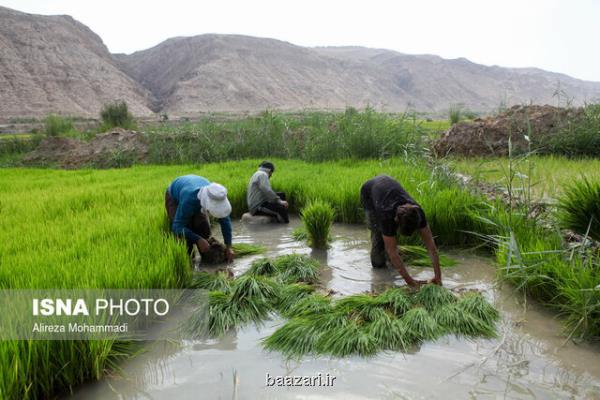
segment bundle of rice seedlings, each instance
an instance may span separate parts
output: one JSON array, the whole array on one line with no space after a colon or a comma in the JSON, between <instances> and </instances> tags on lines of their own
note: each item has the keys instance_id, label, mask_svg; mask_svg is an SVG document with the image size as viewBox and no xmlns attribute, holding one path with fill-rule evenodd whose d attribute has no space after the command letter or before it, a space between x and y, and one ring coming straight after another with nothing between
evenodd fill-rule
<instances>
[{"instance_id":1,"label":"bundle of rice seedlings","mask_svg":"<svg viewBox=\"0 0 600 400\"><path fill-rule=\"evenodd\" d=\"M210 336L219 337L240 323L239 311L237 305L231 301L230 295L221 291L211 291L209 294L209 324L208 329Z\"/></svg>"},{"instance_id":2,"label":"bundle of rice seedlings","mask_svg":"<svg viewBox=\"0 0 600 400\"><path fill-rule=\"evenodd\" d=\"M484 322L492 325L499 320L500 316L499 312L486 300L480 292L468 292L458 301L457 305L459 309L474 316Z\"/></svg>"},{"instance_id":3,"label":"bundle of rice seedlings","mask_svg":"<svg viewBox=\"0 0 600 400\"><path fill-rule=\"evenodd\" d=\"M286 310L282 311L282 315L289 318L332 312L331 299L328 297L317 293L311 294L302 298Z\"/></svg>"},{"instance_id":4,"label":"bundle of rice seedlings","mask_svg":"<svg viewBox=\"0 0 600 400\"><path fill-rule=\"evenodd\" d=\"M321 354L329 354L338 357L344 357L356 354L364 357L374 355L378 350L377 339L365 329L361 329L360 324L351 319L347 324L330 330L326 333L322 334L316 345L317 352Z\"/></svg>"},{"instance_id":5,"label":"bundle of rice seedlings","mask_svg":"<svg viewBox=\"0 0 600 400\"><path fill-rule=\"evenodd\" d=\"M210 272L196 272L193 277L189 288L196 289L205 289L211 291L220 291L227 292L229 291L233 281L226 272L208 273Z\"/></svg>"},{"instance_id":6,"label":"bundle of rice seedlings","mask_svg":"<svg viewBox=\"0 0 600 400\"><path fill-rule=\"evenodd\" d=\"M399 247L399 248L405 262L411 266L426 267L431 267L431 261L427 251L424 247L415 245L403 245ZM457 265L457 261L448 256L443 254L439 254L439 261L441 267L451 267Z\"/></svg>"},{"instance_id":7,"label":"bundle of rice seedlings","mask_svg":"<svg viewBox=\"0 0 600 400\"><path fill-rule=\"evenodd\" d=\"M322 332L314 331L313 329L315 325L313 321L307 318L293 318L279 328L272 334L261 341L265 349L271 351L278 351L288 358L299 358L304 355L316 353L316 346L321 337Z\"/></svg>"},{"instance_id":8,"label":"bundle of rice seedlings","mask_svg":"<svg viewBox=\"0 0 600 400\"><path fill-rule=\"evenodd\" d=\"M385 312L370 322L364 326L364 330L375 338L378 348L386 350L403 350L409 345L409 341L405 331L405 327L397 322L400 321L394 316L393 316Z\"/></svg>"},{"instance_id":9,"label":"bundle of rice seedlings","mask_svg":"<svg viewBox=\"0 0 600 400\"><path fill-rule=\"evenodd\" d=\"M277 273L277 270L273 264L271 260L265 257L266 258L261 258L253 261L249 269L244 274L251 275L260 275L271 276Z\"/></svg>"},{"instance_id":10,"label":"bundle of rice seedlings","mask_svg":"<svg viewBox=\"0 0 600 400\"><path fill-rule=\"evenodd\" d=\"M400 316L409 310L412 306L412 301L411 299L405 290L398 288L391 288L377 296L377 302L385 307L390 309L396 316Z\"/></svg>"},{"instance_id":11,"label":"bundle of rice seedlings","mask_svg":"<svg viewBox=\"0 0 600 400\"><path fill-rule=\"evenodd\" d=\"M366 294L359 294L345 297L338 299L335 303L334 310L347 315L358 316L367 321L372 321L385 312L383 308L376 297Z\"/></svg>"},{"instance_id":12,"label":"bundle of rice seedlings","mask_svg":"<svg viewBox=\"0 0 600 400\"><path fill-rule=\"evenodd\" d=\"M269 278L258 275L243 275L236 279L235 279L231 289L231 295L232 301L239 303L245 301L260 301L268 303L276 301L278 297L280 287L275 281Z\"/></svg>"},{"instance_id":13,"label":"bundle of rice seedlings","mask_svg":"<svg viewBox=\"0 0 600 400\"><path fill-rule=\"evenodd\" d=\"M250 255L263 254L267 249L263 246L244 243L235 243L231 246L236 256L237 257L241 257Z\"/></svg>"},{"instance_id":14,"label":"bundle of rice seedlings","mask_svg":"<svg viewBox=\"0 0 600 400\"><path fill-rule=\"evenodd\" d=\"M285 283L295 283L299 282L312 283L316 283L318 280L319 269L320 265L317 261L307 256L298 254L291 254L278 257L272 262L279 273L281 280Z\"/></svg>"},{"instance_id":15,"label":"bundle of rice seedlings","mask_svg":"<svg viewBox=\"0 0 600 400\"><path fill-rule=\"evenodd\" d=\"M441 307L434 311L433 316L441 328L447 333L467 336L472 337L482 336L483 337L496 337L496 332L495 327L491 324L480 319L471 314L467 313L456 304L450 304Z\"/></svg>"},{"instance_id":16,"label":"bundle of rice seedlings","mask_svg":"<svg viewBox=\"0 0 600 400\"><path fill-rule=\"evenodd\" d=\"M588 235L595 240L600 241L600 181L590 181L585 178L574 182L564 190L564 194L559 198L558 209L558 218L561 225L564 228L570 229L582 235Z\"/></svg>"},{"instance_id":17,"label":"bundle of rice seedlings","mask_svg":"<svg viewBox=\"0 0 600 400\"><path fill-rule=\"evenodd\" d=\"M439 307L447 304L451 304L455 302L456 298L449 290L441 286L432 284L422 286L418 292L413 296L416 303L420 304L430 311L434 310Z\"/></svg>"},{"instance_id":18,"label":"bundle of rice seedlings","mask_svg":"<svg viewBox=\"0 0 600 400\"><path fill-rule=\"evenodd\" d=\"M415 307L405 313L400 320L407 337L409 337L414 340L433 340L440 336L443 332L442 331L437 323L425 308L421 307Z\"/></svg>"},{"instance_id":19,"label":"bundle of rice seedlings","mask_svg":"<svg viewBox=\"0 0 600 400\"><path fill-rule=\"evenodd\" d=\"M309 202L301 211L301 218L308 236L309 246L316 248L327 248L330 237L330 232L333 221L334 220L335 212L330 203L318 199Z\"/></svg>"},{"instance_id":20,"label":"bundle of rice seedlings","mask_svg":"<svg viewBox=\"0 0 600 400\"><path fill-rule=\"evenodd\" d=\"M279 293L279 299L277 305L278 310L283 314L287 312L288 310L302 299L309 295L314 291L313 287L307 284L301 283L296 283L283 286Z\"/></svg>"}]
</instances>

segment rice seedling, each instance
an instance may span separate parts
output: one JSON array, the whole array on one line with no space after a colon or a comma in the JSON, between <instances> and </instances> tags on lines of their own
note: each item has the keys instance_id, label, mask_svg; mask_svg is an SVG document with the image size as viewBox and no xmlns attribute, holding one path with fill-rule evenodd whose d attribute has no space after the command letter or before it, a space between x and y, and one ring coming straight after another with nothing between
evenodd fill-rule
<instances>
[{"instance_id":1,"label":"rice seedling","mask_svg":"<svg viewBox=\"0 0 600 400\"><path fill-rule=\"evenodd\" d=\"M334 311L351 316L357 316L367 321L372 321L380 317L382 313L385 313L382 306L376 297L365 294L359 294L345 297L339 299L335 302Z\"/></svg>"},{"instance_id":2,"label":"rice seedling","mask_svg":"<svg viewBox=\"0 0 600 400\"><path fill-rule=\"evenodd\" d=\"M249 269L244 274L251 275L258 275L271 276L277 273L278 271L271 260L267 258L260 258L260 259L253 261Z\"/></svg>"},{"instance_id":3,"label":"rice seedling","mask_svg":"<svg viewBox=\"0 0 600 400\"><path fill-rule=\"evenodd\" d=\"M239 325L240 321L239 311L236 304L232 302L229 294L219 291L214 291L209 293L209 323L208 330L210 335L216 337L220 337L228 331L238 325Z\"/></svg>"},{"instance_id":4,"label":"rice seedling","mask_svg":"<svg viewBox=\"0 0 600 400\"><path fill-rule=\"evenodd\" d=\"M332 329L321 335L316 345L316 349L319 354L328 354L337 357L344 357L352 355L357 355L365 357L374 355L378 352L377 339L365 329L361 329L361 325L354 320L350 319L348 323L342 326Z\"/></svg>"},{"instance_id":5,"label":"rice seedling","mask_svg":"<svg viewBox=\"0 0 600 400\"><path fill-rule=\"evenodd\" d=\"M274 265L278 272L281 279L284 283L295 283L299 282L312 283L316 283L318 280L319 269L320 265L317 261L306 256L298 254L292 254L279 257L273 261Z\"/></svg>"},{"instance_id":6,"label":"rice seedling","mask_svg":"<svg viewBox=\"0 0 600 400\"><path fill-rule=\"evenodd\" d=\"M282 287L279 293L279 299L277 304L277 308L283 315L287 314L289 309L296 304L302 299L314 292L314 288L311 286L304 283L297 283L293 284L289 284Z\"/></svg>"},{"instance_id":7,"label":"rice seedling","mask_svg":"<svg viewBox=\"0 0 600 400\"><path fill-rule=\"evenodd\" d=\"M600 241L600 181L593 181L583 178L566 187L563 195L559 198L558 209L558 216L560 224L564 228L570 229L580 234L589 236L595 240Z\"/></svg>"},{"instance_id":8,"label":"rice seedling","mask_svg":"<svg viewBox=\"0 0 600 400\"><path fill-rule=\"evenodd\" d=\"M318 331L312 331L315 325L313 320L306 318L293 318L280 327L271 335L262 340L263 347L269 351L278 351L288 358L299 358L305 355L316 353L317 344L323 333Z\"/></svg>"},{"instance_id":9,"label":"rice seedling","mask_svg":"<svg viewBox=\"0 0 600 400\"><path fill-rule=\"evenodd\" d=\"M431 267L431 261L427 251L424 247L415 245L400 245L400 252L403 256L403 260L410 266ZM439 254L440 267L451 267L456 265L457 261L448 256L443 254Z\"/></svg>"},{"instance_id":10,"label":"rice seedling","mask_svg":"<svg viewBox=\"0 0 600 400\"><path fill-rule=\"evenodd\" d=\"M233 243L232 248L236 256L237 257L241 257L250 255L263 254L267 249L263 246L244 243Z\"/></svg>"},{"instance_id":11,"label":"rice seedling","mask_svg":"<svg viewBox=\"0 0 600 400\"><path fill-rule=\"evenodd\" d=\"M299 226L292 231L291 236L294 240L301 242L307 241L308 239L308 234L306 230L303 226Z\"/></svg>"},{"instance_id":12,"label":"rice seedling","mask_svg":"<svg viewBox=\"0 0 600 400\"><path fill-rule=\"evenodd\" d=\"M283 315L290 318L295 317L312 315L330 312L332 309L331 299L327 296L315 293L303 297L286 309L281 311Z\"/></svg>"},{"instance_id":13,"label":"rice seedling","mask_svg":"<svg viewBox=\"0 0 600 400\"><path fill-rule=\"evenodd\" d=\"M414 301L424 307L429 311L434 310L439 307L456 302L456 298L447 288L433 284L431 284L422 286L414 296Z\"/></svg>"},{"instance_id":14,"label":"rice seedling","mask_svg":"<svg viewBox=\"0 0 600 400\"><path fill-rule=\"evenodd\" d=\"M377 302L382 305L390 309L396 316L400 317L405 313L412 307L413 303L412 299L405 290L398 288L390 288L380 294L377 298Z\"/></svg>"},{"instance_id":15,"label":"rice seedling","mask_svg":"<svg viewBox=\"0 0 600 400\"><path fill-rule=\"evenodd\" d=\"M330 231L334 220L335 212L331 205L327 202L317 199L309 202L301 211L301 218L308 237L309 246L316 248L327 248L330 238Z\"/></svg>"},{"instance_id":16,"label":"rice seedling","mask_svg":"<svg viewBox=\"0 0 600 400\"><path fill-rule=\"evenodd\" d=\"M412 339L414 341L429 340L433 340L439 337L443 333L436 321L424 307L415 307L406 312L400 319L404 331L407 337Z\"/></svg>"},{"instance_id":17,"label":"rice seedling","mask_svg":"<svg viewBox=\"0 0 600 400\"><path fill-rule=\"evenodd\" d=\"M272 303L278 299L280 287L274 280L266 277L253 275L242 275L234 280L231 290L231 301L237 303L258 301L268 303Z\"/></svg>"},{"instance_id":18,"label":"rice seedling","mask_svg":"<svg viewBox=\"0 0 600 400\"><path fill-rule=\"evenodd\" d=\"M410 339L406 333L404 325L400 324L398 319L385 312L366 324L364 328L368 334L375 338L377 347L382 350L404 350L411 344Z\"/></svg>"},{"instance_id":19,"label":"rice seedling","mask_svg":"<svg viewBox=\"0 0 600 400\"><path fill-rule=\"evenodd\" d=\"M433 311L433 317L445 333L452 334L462 335L470 337L496 337L496 331L494 325L480 319L466 312L455 304L447 304Z\"/></svg>"},{"instance_id":20,"label":"rice seedling","mask_svg":"<svg viewBox=\"0 0 600 400\"><path fill-rule=\"evenodd\" d=\"M198 272L193 275L192 281L189 287L193 289L205 289L211 291L216 291L229 292L232 284L232 280L227 273L223 272L212 273L206 272Z\"/></svg>"},{"instance_id":21,"label":"rice seedling","mask_svg":"<svg viewBox=\"0 0 600 400\"><path fill-rule=\"evenodd\" d=\"M481 293L477 292L470 292L463 295L461 299L457 303L457 307L461 310L472 315L477 318L489 324L493 324L500 319L500 313L485 299Z\"/></svg>"}]
</instances>

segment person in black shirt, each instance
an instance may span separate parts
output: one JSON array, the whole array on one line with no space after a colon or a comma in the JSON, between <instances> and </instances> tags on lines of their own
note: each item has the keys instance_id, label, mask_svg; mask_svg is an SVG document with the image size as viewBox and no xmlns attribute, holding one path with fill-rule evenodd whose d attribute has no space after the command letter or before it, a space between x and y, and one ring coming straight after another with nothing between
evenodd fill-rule
<instances>
[{"instance_id":1,"label":"person in black shirt","mask_svg":"<svg viewBox=\"0 0 600 400\"><path fill-rule=\"evenodd\" d=\"M389 176L382 175L371 179L364 183L361 188L361 202L365 211L368 226L371 233L371 262L373 267L381 268L386 266L386 255L390 262L399 272L409 286L413 287L426 282L413 279L406 269L399 254L396 237L398 233L407 236L412 235L414 231L418 230L431 258L435 275L431 282L441 285L441 272L439 264L439 258L436 246L424 212L420 206L411 197L398 182Z\"/></svg>"}]
</instances>

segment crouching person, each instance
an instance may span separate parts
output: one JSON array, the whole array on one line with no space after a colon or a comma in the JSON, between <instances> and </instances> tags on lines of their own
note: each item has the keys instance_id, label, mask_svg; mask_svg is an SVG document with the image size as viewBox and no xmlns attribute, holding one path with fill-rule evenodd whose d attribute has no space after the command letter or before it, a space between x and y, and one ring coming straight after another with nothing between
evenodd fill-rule
<instances>
[{"instance_id":1,"label":"crouching person","mask_svg":"<svg viewBox=\"0 0 600 400\"><path fill-rule=\"evenodd\" d=\"M280 223L289 223L288 208L288 204L284 193L280 192L274 192L270 183L270 179L276 167L270 161L265 161L260 164L258 169L252 176L249 182L247 190L247 201L249 210L252 215L264 215L273 217Z\"/></svg>"},{"instance_id":2,"label":"crouching person","mask_svg":"<svg viewBox=\"0 0 600 400\"><path fill-rule=\"evenodd\" d=\"M212 183L202 177L194 175L186 175L177 178L170 184L165 193L165 205L171 229L176 236L185 238L189 253L195 243L201 253L206 253L211 249L208 240L211 236L209 216L217 218L221 228L225 245L225 259L229 262L233 261L234 255L232 248L232 226L230 216L232 207L227 197L227 191L225 187L217 183Z\"/></svg>"}]
</instances>

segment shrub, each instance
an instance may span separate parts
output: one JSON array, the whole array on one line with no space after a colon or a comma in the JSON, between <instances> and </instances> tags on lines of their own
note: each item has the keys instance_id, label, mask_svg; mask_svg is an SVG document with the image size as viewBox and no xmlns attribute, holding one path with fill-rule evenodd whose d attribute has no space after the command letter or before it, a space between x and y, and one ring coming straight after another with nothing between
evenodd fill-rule
<instances>
[{"instance_id":1,"label":"shrub","mask_svg":"<svg viewBox=\"0 0 600 400\"><path fill-rule=\"evenodd\" d=\"M332 207L329 203L319 200L313 200L302 210L301 217L309 239L309 243L311 247L320 248L326 248L329 241L331 228L335 215L334 209Z\"/></svg>"},{"instance_id":2,"label":"shrub","mask_svg":"<svg viewBox=\"0 0 600 400\"><path fill-rule=\"evenodd\" d=\"M449 121L451 125L453 125L461 121L462 116L462 112L460 107L456 106L452 106L449 110Z\"/></svg>"},{"instance_id":3,"label":"shrub","mask_svg":"<svg viewBox=\"0 0 600 400\"><path fill-rule=\"evenodd\" d=\"M571 121L566 121L560 131L553 135L545 136L541 137L537 146L541 147L541 152L553 154L562 154L573 157L580 156L596 157L600 155L600 104L585 106L582 116Z\"/></svg>"},{"instance_id":4,"label":"shrub","mask_svg":"<svg viewBox=\"0 0 600 400\"><path fill-rule=\"evenodd\" d=\"M600 182L592 182L584 178L567 187L564 193L559 200L559 209L558 216L562 227L569 229L581 234L585 234L589 232L589 236L596 240L600 240Z\"/></svg>"},{"instance_id":5,"label":"shrub","mask_svg":"<svg viewBox=\"0 0 600 400\"><path fill-rule=\"evenodd\" d=\"M102 109L100 114L102 122L101 129L106 130L116 127L121 127L125 129L135 129L135 121L132 114L129 111L126 102L122 101L118 101L110 104L105 104Z\"/></svg>"},{"instance_id":6,"label":"shrub","mask_svg":"<svg viewBox=\"0 0 600 400\"><path fill-rule=\"evenodd\" d=\"M51 136L55 137L74 131L73 125L71 119L57 115L51 114L44 119L44 132L46 136Z\"/></svg>"}]
</instances>

